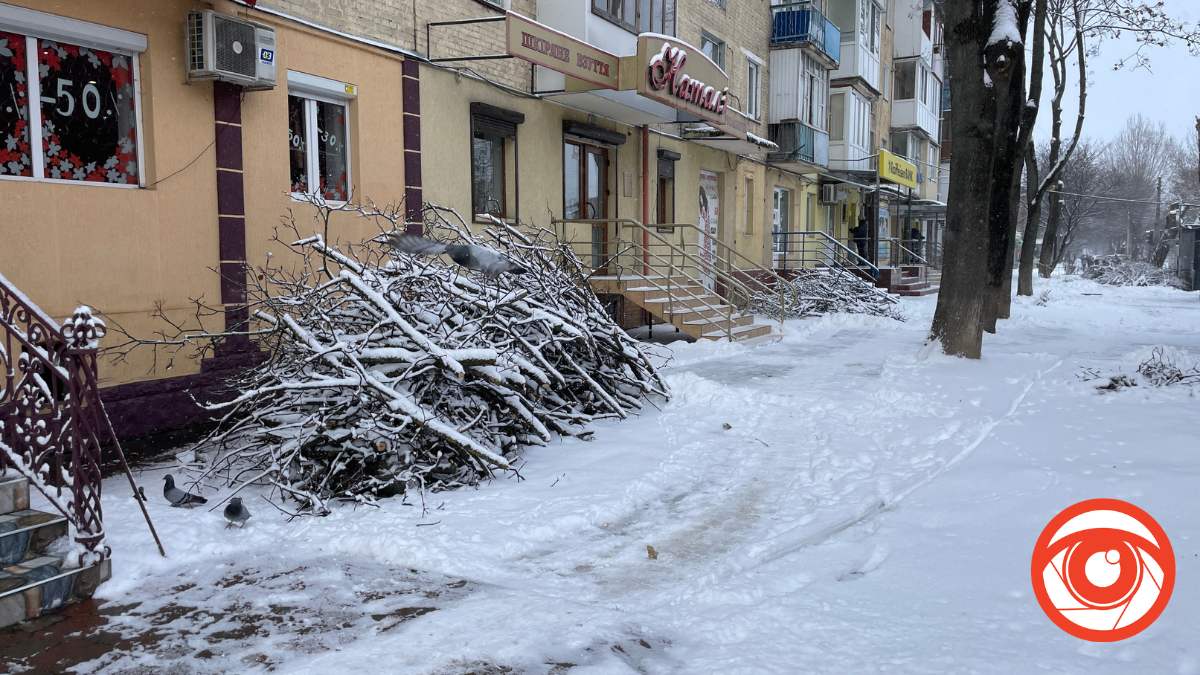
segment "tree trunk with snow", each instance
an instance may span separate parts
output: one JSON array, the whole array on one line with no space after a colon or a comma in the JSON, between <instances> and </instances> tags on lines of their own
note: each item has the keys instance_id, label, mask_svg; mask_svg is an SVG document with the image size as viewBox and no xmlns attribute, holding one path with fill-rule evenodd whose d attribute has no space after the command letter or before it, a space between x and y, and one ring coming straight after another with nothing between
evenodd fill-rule
<instances>
[{"instance_id":1,"label":"tree trunk with snow","mask_svg":"<svg viewBox=\"0 0 1200 675\"><path fill-rule=\"evenodd\" d=\"M982 345L982 315L986 278L989 209L991 194L997 106L994 88L989 84L981 55L991 33L997 5L1003 0L986 0L982 4L971 2L946 3L946 45L948 70L952 79L955 114L952 118L952 134L956 147L951 159L951 178L948 195L942 284L930 331L930 339L938 341L946 354L979 359Z\"/></svg>"}]
</instances>

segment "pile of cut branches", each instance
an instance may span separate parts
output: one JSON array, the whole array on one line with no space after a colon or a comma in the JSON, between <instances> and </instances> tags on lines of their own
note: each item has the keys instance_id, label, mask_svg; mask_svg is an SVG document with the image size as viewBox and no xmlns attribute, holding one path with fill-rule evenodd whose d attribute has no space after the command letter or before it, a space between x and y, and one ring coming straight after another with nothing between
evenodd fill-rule
<instances>
[{"instance_id":1,"label":"pile of cut branches","mask_svg":"<svg viewBox=\"0 0 1200 675\"><path fill-rule=\"evenodd\" d=\"M799 270L789 275L788 280L796 291L796 301L787 308L786 318L802 318L837 313L864 314L903 320L897 301L882 290L846 271L834 268L817 270Z\"/></svg>"},{"instance_id":2,"label":"pile of cut branches","mask_svg":"<svg viewBox=\"0 0 1200 675\"><path fill-rule=\"evenodd\" d=\"M1082 276L1105 285L1142 287L1153 286L1166 286L1183 289L1184 285L1180 279L1169 271L1142 261L1129 261L1120 256L1115 255L1096 259L1093 263L1084 270Z\"/></svg>"},{"instance_id":3,"label":"pile of cut branches","mask_svg":"<svg viewBox=\"0 0 1200 675\"><path fill-rule=\"evenodd\" d=\"M283 221L294 237L278 238L296 253L297 265L269 264L251 274L249 333L270 356L232 383L237 398L207 406L223 413L219 426L200 446L194 479L239 487L250 484L271 485L298 514L324 514L335 500L372 504L380 497L470 485L498 470L510 472L520 447L545 444L557 436L590 437L592 421L601 417L623 418L651 397L666 395L666 387L638 344L615 325L584 281L584 265L548 231L523 232L499 222L474 235L453 210L425 207L425 237L488 246L519 263L528 273L491 280L441 259L394 252L381 242L384 234L405 226L396 209L341 207L380 223L381 237L339 251L319 235L301 238L293 219ZM207 348L230 335L185 334L156 343ZM318 215L328 221L329 206L317 202Z\"/></svg>"},{"instance_id":4,"label":"pile of cut branches","mask_svg":"<svg viewBox=\"0 0 1200 675\"><path fill-rule=\"evenodd\" d=\"M1177 364L1176 359L1161 346L1156 346L1149 357L1139 364L1138 371L1153 386L1159 387L1180 384L1192 385L1200 384L1200 368L1195 364L1188 366L1181 366Z\"/></svg>"}]
</instances>

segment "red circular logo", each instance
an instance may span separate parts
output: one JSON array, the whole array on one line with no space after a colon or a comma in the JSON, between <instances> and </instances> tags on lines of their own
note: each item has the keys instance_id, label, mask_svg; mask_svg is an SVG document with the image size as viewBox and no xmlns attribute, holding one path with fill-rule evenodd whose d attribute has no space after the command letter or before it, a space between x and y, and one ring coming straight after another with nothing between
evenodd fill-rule
<instances>
[{"instance_id":1,"label":"red circular logo","mask_svg":"<svg viewBox=\"0 0 1200 675\"><path fill-rule=\"evenodd\" d=\"M1156 620L1168 603L1175 581L1175 561L1172 547L1164 531L1152 517L1131 503L1112 499L1095 499L1077 503L1058 514L1041 533L1033 553L1031 575L1035 594L1043 610L1056 625L1073 636L1095 642L1119 641L1137 634Z\"/></svg>"}]
</instances>

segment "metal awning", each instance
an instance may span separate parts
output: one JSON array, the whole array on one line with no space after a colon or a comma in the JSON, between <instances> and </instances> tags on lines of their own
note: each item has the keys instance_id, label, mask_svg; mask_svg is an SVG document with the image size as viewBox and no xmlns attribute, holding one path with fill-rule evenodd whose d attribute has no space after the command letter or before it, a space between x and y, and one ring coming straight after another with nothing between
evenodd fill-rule
<instances>
[{"instance_id":1,"label":"metal awning","mask_svg":"<svg viewBox=\"0 0 1200 675\"><path fill-rule=\"evenodd\" d=\"M578 110L589 113L624 124L635 126L676 122L678 115L675 109L640 96L634 91L597 90L579 91L541 94L544 99Z\"/></svg>"}]
</instances>

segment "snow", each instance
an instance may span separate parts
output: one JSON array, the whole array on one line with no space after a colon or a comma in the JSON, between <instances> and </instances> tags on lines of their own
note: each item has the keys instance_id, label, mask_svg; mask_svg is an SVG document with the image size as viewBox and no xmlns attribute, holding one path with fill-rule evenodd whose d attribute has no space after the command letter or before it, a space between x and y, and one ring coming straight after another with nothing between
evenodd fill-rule
<instances>
[{"instance_id":1,"label":"snow","mask_svg":"<svg viewBox=\"0 0 1200 675\"><path fill-rule=\"evenodd\" d=\"M1200 672L1200 565L1194 392L1189 386L1139 387L1101 394L1081 369L1130 374L1159 345L1180 362L1196 360L1200 310L1196 295L1166 288L1118 288L1062 277L1036 283L1034 298L1019 298L978 361L949 358L923 343L937 296L902 299L908 322L853 314L788 322L783 339L763 346L710 342L653 346L675 395L661 410L598 423L594 442L569 439L525 451L521 477L426 497L426 510L391 498L379 508L339 508L327 517L292 520L243 490L253 517L244 529L226 530L219 511L171 509L159 497L165 465L139 475L169 558L159 558L123 476L105 481L106 531L114 552L113 577L98 593L115 605L142 602L108 628L130 635L166 631L165 647L103 657L84 673L186 665L202 672L363 673L460 673L502 666L516 673L859 673ZM1071 637L1048 621L1031 592L1030 563L1034 543L1049 520L1068 505L1097 496L1128 500L1156 517L1174 544L1179 579L1167 610L1147 631L1119 643L1090 643ZM211 506L228 494L205 489Z\"/></svg>"},{"instance_id":2,"label":"snow","mask_svg":"<svg viewBox=\"0 0 1200 675\"><path fill-rule=\"evenodd\" d=\"M1016 8L1013 0L1001 0L997 3L996 11L993 21L993 28L986 45L996 44L1002 42L1007 42L1011 44L1019 44L1024 41L1018 25Z\"/></svg>"}]
</instances>

